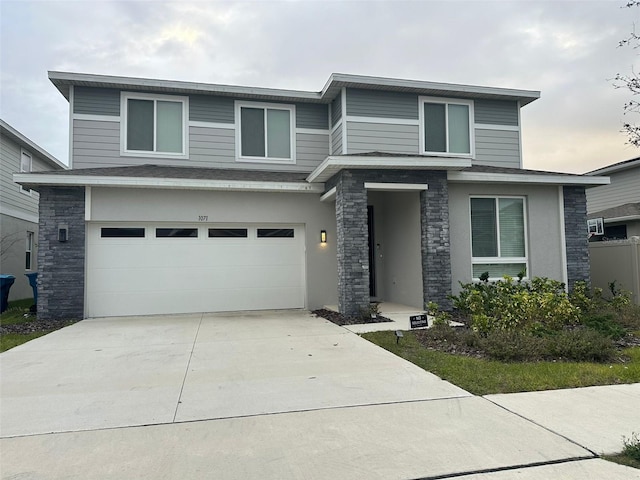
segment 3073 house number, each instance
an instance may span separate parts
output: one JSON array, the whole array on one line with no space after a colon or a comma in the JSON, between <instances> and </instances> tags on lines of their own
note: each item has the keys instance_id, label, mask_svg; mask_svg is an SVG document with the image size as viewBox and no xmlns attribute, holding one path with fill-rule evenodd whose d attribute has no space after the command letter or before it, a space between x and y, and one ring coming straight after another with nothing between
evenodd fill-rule
<instances>
[{"instance_id":1,"label":"3073 house number","mask_svg":"<svg viewBox=\"0 0 640 480\"><path fill-rule=\"evenodd\" d=\"M208 216L206 215L199 215L198 217L198 221L203 222L207 222L208 220Z\"/></svg>"}]
</instances>

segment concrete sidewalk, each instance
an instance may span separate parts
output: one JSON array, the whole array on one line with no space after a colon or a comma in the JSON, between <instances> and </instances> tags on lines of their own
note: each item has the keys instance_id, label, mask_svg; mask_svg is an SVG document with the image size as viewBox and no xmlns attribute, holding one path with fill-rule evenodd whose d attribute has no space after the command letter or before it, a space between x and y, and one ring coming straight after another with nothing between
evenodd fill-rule
<instances>
[{"instance_id":1,"label":"concrete sidewalk","mask_svg":"<svg viewBox=\"0 0 640 480\"><path fill-rule=\"evenodd\" d=\"M377 479L458 478L489 479L523 478L616 479L640 478L639 471L596 459L594 453L600 452L595 436L608 439L605 451L622 449L622 435L639 430L637 407L640 403L640 385L477 397L373 345L345 329L301 311L200 315L118 318L86 320L1 354L0 359L1 386L0 411L0 474L2 479L171 478L276 479ZM541 415L540 411L567 412L555 416ZM574 422L585 426L581 429L568 429Z\"/></svg>"}]
</instances>

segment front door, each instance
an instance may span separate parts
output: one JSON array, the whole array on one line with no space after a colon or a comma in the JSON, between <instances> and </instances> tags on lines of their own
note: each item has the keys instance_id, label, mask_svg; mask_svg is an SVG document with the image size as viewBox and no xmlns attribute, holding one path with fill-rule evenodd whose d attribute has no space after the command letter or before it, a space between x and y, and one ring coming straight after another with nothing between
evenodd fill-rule
<instances>
[{"instance_id":1,"label":"front door","mask_svg":"<svg viewBox=\"0 0 640 480\"><path fill-rule=\"evenodd\" d=\"M376 257L374 231L374 223L373 206L367 206L368 220L368 247L369 269L369 283L370 297L376 297Z\"/></svg>"}]
</instances>

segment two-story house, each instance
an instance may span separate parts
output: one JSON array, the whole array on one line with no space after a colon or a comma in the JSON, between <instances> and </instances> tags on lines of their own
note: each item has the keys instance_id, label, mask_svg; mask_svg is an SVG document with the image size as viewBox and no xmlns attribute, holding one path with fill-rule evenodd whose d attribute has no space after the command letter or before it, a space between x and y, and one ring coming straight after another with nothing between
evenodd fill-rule
<instances>
[{"instance_id":1,"label":"two-story house","mask_svg":"<svg viewBox=\"0 0 640 480\"><path fill-rule=\"evenodd\" d=\"M9 300L28 298L33 297L33 291L25 274L37 271L38 208L39 196L37 192L13 182L13 174L17 172L31 172L57 170L66 170L66 166L31 140L0 118L0 273L15 276L15 281L9 293Z\"/></svg>"},{"instance_id":2,"label":"two-story house","mask_svg":"<svg viewBox=\"0 0 640 480\"><path fill-rule=\"evenodd\" d=\"M640 236L640 157L609 165L587 173L596 176L606 175L610 177L611 184L587 189L587 196L588 218L593 221L593 226L597 235L592 236L592 241L626 239L635 236ZM596 223L596 219L602 219L603 226Z\"/></svg>"},{"instance_id":3,"label":"two-story house","mask_svg":"<svg viewBox=\"0 0 640 480\"><path fill-rule=\"evenodd\" d=\"M540 92L339 74L332 74L321 91L311 92L56 72L48 73L51 81L70 104L70 171L48 174L15 175L25 187L38 189L41 195L40 306L48 317L70 317L297 308L313 309L337 303L342 314L357 314L374 299L422 308L430 300L449 307L448 295L487 271L493 279L520 273L555 278L568 284L589 279L585 186L608 183L606 178L522 170L520 109L538 98Z\"/></svg>"}]
</instances>

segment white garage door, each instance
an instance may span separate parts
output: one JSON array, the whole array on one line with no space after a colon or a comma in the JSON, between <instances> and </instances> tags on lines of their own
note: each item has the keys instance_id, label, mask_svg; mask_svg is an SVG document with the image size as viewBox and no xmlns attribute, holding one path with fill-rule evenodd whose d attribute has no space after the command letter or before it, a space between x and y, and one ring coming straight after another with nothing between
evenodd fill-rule
<instances>
[{"instance_id":1,"label":"white garage door","mask_svg":"<svg viewBox=\"0 0 640 480\"><path fill-rule=\"evenodd\" d=\"M304 229L301 225L205 225L131 223L127 224L89 224L87 245L87 313L88 317L272 309L303 308L305 304Z\"/></svg>"}]
</instances>

